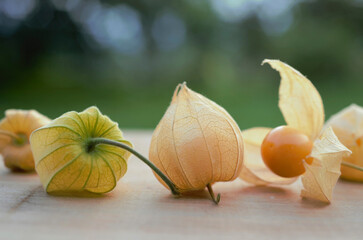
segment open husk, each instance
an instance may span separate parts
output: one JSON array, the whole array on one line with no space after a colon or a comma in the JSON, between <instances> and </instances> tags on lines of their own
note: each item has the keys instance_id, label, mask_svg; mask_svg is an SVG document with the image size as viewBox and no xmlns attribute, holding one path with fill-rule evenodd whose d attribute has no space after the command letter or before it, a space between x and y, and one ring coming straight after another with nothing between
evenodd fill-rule
<instances>
[{"instance_id":1,"label":"open husk","mask_svg":"<svg viewBox=\"0 0 363 240\"><path fill-rule=\"evenodd\" d=\"M341 144L331 128L327 128L323 133L321 137L315 141L311 155L314 159L311 165L304 162L304 164L306 171L302 176L302 181L304 189L301 192L301 196L329 203L331 202L334 188L341 173L340 171L340 167L342 159L350 155L351 151Z\"/></svg>"},{"instance_id":2,"label":"open husk","mask_svg":"<svg viewBox=\"0 0 363 240\"><path fill-rule=\"evenodd\" d=\"M265 59L262 64L268 63L274 69L280 73L281 79L279 90L279 107L288 126L296 129L304 133L313 141L318 137L321 132L324 122L324 109L321 97L319 93L312 83L298 71L287 64L277 60ZM260 148L264 138L268 134L271 129L267 128L258 127L249 129L242 131L245 142L246 151L245 164L240 176L245 181L256 185L279 184L290 184L296 181L298 178L283 178L272 173L263 162L261 157Z\"/></svg>"},{"instance_id":3,"label":"open husk","mask_svg":"<svg viewBox=\"0 0 363 240\"><path fill-rule=\"evenodd\" d=\"M271 60L265 59L262 64L267 63L280 73L281 81L279 91L279 107L288 126L296 129L306 134L314 144L312 152L309 156L314 159L311 165L304 163L306 171L302 176L303 189L301 193L302 197L310 198L326 202L330 202L332 198L333 190L340 175L340 171L339 167L343 158L349 156L351 152L343 145L339 141L332 130L328 129L323 132L324 118L324 109L322 100L320 94L311 82L299 72L287 64L277 60ZM256 127L242 132L245 142L245 164L240 176L245 181L256 185L279 184L291 184L299 178L284 178L277 176L270 171L264 164L261 157L261 145L265 137L271 129L267 128Z\"/></svg>"}]
</instances>

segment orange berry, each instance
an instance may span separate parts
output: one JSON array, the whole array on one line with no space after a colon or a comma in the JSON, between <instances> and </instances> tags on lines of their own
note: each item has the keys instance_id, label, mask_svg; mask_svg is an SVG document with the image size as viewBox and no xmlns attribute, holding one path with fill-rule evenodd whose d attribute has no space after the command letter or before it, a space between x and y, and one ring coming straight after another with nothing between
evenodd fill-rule
<instances>
[{"instance_id":1,"label":"orange berry","mask_svg":"<svg viewBox=\"0 0 363 240\"><path fill-rule=\"evenodd\" d=\"M303 161L307 162L308 164L312 164L313 158L309 156L313 148L313 144L309 137L303 133L296 129L286 126L280 126L270 131L265 138L261 146L261 152L263 160L266 165L271 171L280 176L286 178L299 176L305 172Z\"/></svg>"}]
</instances>

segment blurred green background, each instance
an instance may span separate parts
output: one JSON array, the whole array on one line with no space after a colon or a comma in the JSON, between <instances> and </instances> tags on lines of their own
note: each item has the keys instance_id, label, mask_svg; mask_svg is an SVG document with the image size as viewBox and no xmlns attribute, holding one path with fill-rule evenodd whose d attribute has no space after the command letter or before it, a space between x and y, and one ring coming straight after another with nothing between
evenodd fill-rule
<instances>
[{"instance_id":1,"label":"blurred green background","mask_svg":"<svg viewBox=\"0 0 363 240\"><path fill-rule=\"evenodd\" d=\"M255 126L276 126L284 123L278 105L279 74L268 66L260 66L263 58L275 58L287 62L308 77L322 94L327 117L353 102L363 106L363 0L330 1L324 0L188 0L179 1L141 0L118 1L111 0L0 0L0 112L9 108L36 109L49 117L54 118L69 110L80 111L89 106L96 105L106 114L119 123L121 128L154 128L168 106L176 84L186 81L189 87L205 95L227 109L243 129Z\"/></svg>"}]
</instances>

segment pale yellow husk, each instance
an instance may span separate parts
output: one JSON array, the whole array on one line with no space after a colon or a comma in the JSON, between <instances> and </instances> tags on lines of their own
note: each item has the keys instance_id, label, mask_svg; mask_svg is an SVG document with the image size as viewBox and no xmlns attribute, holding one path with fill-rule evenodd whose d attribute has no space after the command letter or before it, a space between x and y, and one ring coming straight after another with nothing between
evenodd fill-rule
<instances>
[{"instance_id":1,"label":"pale yellow husk","mask_svg":"<svg viewBox=\"0 0 363 240\"><path fill-rule=\"evenodd\" d=\"M355 104L352 104L331 117L326 124L327 127L332 127L339 140L348 148L352 151L351 155L342 159L345 161L354 164L358 166L363 167L363 108ZM341 177L348 180L363 182L363 172L352 168L341 165L341 170L342 174Z\"/></svg>"},{"instance_id":2,"label":"pale yellow husk","mask_svg":"<svg viewBox=\"0 0 363 240\"><path fill-rule=\"evenodd\" d=\"M180 192L194 191L203 189L209 184L221 181L231 181L238 177L241 170L243 159L243 143L241 133L239 127L230 115L220 106L203 96L189 89L185 84L181 84L176 89L171 103L163 117L154 132L152 137L149 154L149 158L160 170L164 172L177 187ZM165 186L164 182L159 177L155 175L160 182Z\"/></svg>"},{"instance_id":3,"label":"pale yellow husk","mask_svg":"<svg viewBox=\"0 0 363 240\"><path fill-rule=\"evenodd\" d=\"M89 192L98 193L103 193L111 191L116 185L117 181L126 173L127 167L127 163L130 153L122 149L113 146L105 145L97 145L95 150L89 154L86 150L86 143L89 138L93 138L100 137L125 143L131 146L133 145L124 139L122 133L118 128L118 124L112 121L106 116L101 114L99 110L95 107L91 107L79 113L73 111L64 114L47 125L33 132L30 139L32 149L34 156L36 166L36 170L45 189L49 193Z\"/></svg>"},{"instance_id":4,"label":"pale yellow husk","mask_svg":"<svg viewBox=\"0 0 363 240\"><path fill-rule=\"evenodd\" d=\"M331 128L327 128L322 135L321 138L315 141L311 156L315 158L311 165L304 163L306 170L301 179L303 184L304 189L301 192L301 196L330 203L332 199L333 190L340 175L340 167L342 159L350 155L351 151L342 144L340 142Z\"/></svg>"},{"instance_id":5,"label":"pale yellow husk","mask_svg":"<svg viewBox=\"0 0 363 240\"><path fill-rule=\"evenodd\" d=\"M309 80L296 70L287 64L277 60L264 60L262 64L267 63L280 73L281 79L279 94L279 106L281 111L288 126L299 130L307 135L314 143L313 157L315 158L311 166L305 164L306 168L306 172L302 177L304 185L302 196L324 201L330 201L333 189L336 183L336 177L340 175L340 171L330 169L335 165L340 165L341 159L345 156L349 155L349 151L337 140L332 129L321 135L324 122L324 109L321 97L317 90ZM277 176L270 172L263 163L260 152L261 145L265 137L271 129L265 128L252 128L242 132L245 142L245 164L240 176L240 178L248 182L256 185L277 184L289 184L294 182L297 178L286 179ZM334 177L330 176L333 171Z\"/></svg>"},{"instance_id":6,"label":"pale yellow husk","mask_svg":"<svg viewBox=\"0 0 363 240\"><path fill-rule=\"evenodd\" d=\"M32 153L30 148L29 139L31 133L38 128L39 128L50 122L50 119L45 116L34 110L22 110L10 109L5 112L5 118L0 121L0 131L12 134L16 136L21 135L26 138L25 143L20 145L15 142L13 138L12 138L7 135L0 134L0 152L3 157L4 163L6 167L13 170L17 170L30 171L34 170L34 161Z\"/></svg>"},{"instance_id":7,"label":"pale yellow husk","mask_svg":"<svg viewBox=\"0 0 363 240\"><path fill-rule=\"evenodd\" d=\"M287 64L277 60L273 60L265 59L262 64L267 63L280 73L281 79L279 90L279 107L288 126L295 128L306 134L313 142L320 133L324 123L324 110L322 101L319 93L310 81L299 72ZM240 176L244 181L257 185L278 184L290 184L296 181L298 178L292 178L286 179L273 174L265 165L261 157L260 150L261 145L265 137L271 129L258 127L242 131L245 142L245 164Z\"/></svg>"},{"instance_id":8,"label":"pale yellow husk","mask_svg":"<svg viewBox=\"0 0 363 240\"><path fill-rule=\"evenodd\" d=\"M299 72L287 64L277 60L271 60L265 59L262 64L267 63L273 68L280 72L281 80L279 91L279 107L288 126L299 130L309 136L311 140L315 140L320 135L324 122L324 109L322 100L320 94L311 82Z\"/></svg>"}]
</instances>

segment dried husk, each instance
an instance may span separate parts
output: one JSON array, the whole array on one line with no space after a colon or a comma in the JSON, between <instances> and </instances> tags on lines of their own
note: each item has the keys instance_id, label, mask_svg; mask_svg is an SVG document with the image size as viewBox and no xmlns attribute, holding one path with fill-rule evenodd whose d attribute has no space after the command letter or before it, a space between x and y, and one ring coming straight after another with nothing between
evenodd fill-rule
<instances>
[{"instance_id":1,"label":"dried husk","mask_svg":"<svg viewBox=\"0 0 363 240\"><path fill-rule=\"evenodd\" d=\"M324 107L319 93L310 81L299 72L287 64L277 60L273 60L265 59L262 64L268 63L274 69L280 73L281 79L279 90L279 107L288 126L299 130L307 135L313 141L318 137L322 129L324 122ZM261 158L260 149L263 140L271 129L258 127L242 131L245 142L245 164L240 176L241 179L255 185L280 184L290 184L296 181L298 178L283 178L274 174L266 167Z\"/></svg>"},{"instance_id":2,"label":"dried husk","mask_svg":"<svg viewBox=\"0 0 363 240\"><path fill-rule=\"evenodd\" d=\"M268 63L271 67L279 72L281 77L281 81L279 91L279 107L288 126L299 130L309 136L311 140L317 139L320 134L324 124L324 109L322 100L320 94L311 82L298 71L287 64L277 60L271 60L267 59L263 61L263 64Z\"/></svg>"},{"instance_id":3,"label":"dried husk","mask_svg":"<svg viewBox=\"0 0 363 240\"><path fill-rule=\"evenodd\" d=\"M352 104L331 117L326 124L327 127L332 127L335 133L338 138L346 147L352 151L351 155L342 159L345 161L358 166L363 167L363 108L355 104ZM348 180L355 181L363 182L363 172L350 167L348 167L341 165L341 178Z\"/></svg>"},{"instance_id":4,"label":"dried husk","mask_svg":"<svg viewBox=\"0 0 363 240\"><path fill-rule=\"evenodd\" d=\"M340 174L339 168L343 157L349 156L350 152L344 145L342 145L334 134L333 130L329 129L322 134L322 130L324 122L324 108L320 95L311 82L295 69L288 65L278 60L264 60L263 63L267 63L281 74L281 82L279 92L279 106L281 111L288 126L296 129L306 134L314 143L313 149L311 155L314 159L311 165L304 163L306 171L302 176L302 180L304 187L301 194L303 197L310 198L326 202L331 202L332 194L335 185ZM270 130L267 128L252 128L242 132L245 142L245 164L240 176L244 180L255 185L278 184L289 184L294 182L298 178L285 179L275 175L267 169L262 160L260 151L263 140Z\"/></svg>"},{"instance_id":5,"label":"dried husk","mask_svg":"<svg viewBox=\"0 0 363 240\"><path fill-rule=\"evenodd\" d=\"M64 114L43 127L33 132L30 139L32 149L34 156L36 166L36 170L45 189L49 193L65 194L76 192L82 192L103 193L111 191L116 185L117 181L126 173L127 167L127 160L131 154L127 151L114 146L101 144L96 146L92 152L87 152L87 141L91 138L104 138L124 143L132 147L132 144L124 139L122 133L118 127L118 124L112 121L106 116L101 114L99 110L95 107L91 107L79 113L73 111Z\"/></svg>"},{"instance_id":6,"label":"dried husk","mask_svg":"<svg viewBox=\"0 0 363 240\"><path fill-rule=\"evenodd\" d=\"M29 139L31 133L36 129L41 127L50 122L50 119L45 116L34 110L22 110L10 109L5 112L5 118L1 120L0 125L0 131L10 133L16 136L25 138L23 143L17 143L16 140L6 135L0 135L0 152L3 158L6 167L12 170L30 171L34 170L34 161L32 153L30 148Z\"/></svg>"},{"instance_id":7,"label":"dried husk","mask_svg":"<svg viewBox=\"0 0 363 240\"><path fill-rule=\"evenodd\" d=\"M318 200L329 203L331 202L334 188L340 175L340 167L342 159L350 155L351 151L342 144L340 142L331 128L327 128L322 135L321 138L315 141L311 155L314 159L312 164L310 165L304 162L304 164L306 171L301 178L304 188L301 192L302 197Z\"/></svg>"},{"instance_id":8,"label":"dried husk","mask_svg":"<svg viewBox=\"0 0 363 240\"><path fill-rule=\"evenodd\" d=\"M221 181L231 181L238 177L241 170L243 159L243 143L241 133L239 127L230 115L220 106L203 96L189 89L185 83L177 86L172 101L166 112L153 133L149 153L149 159L162 171L167 175L172 182L176 185L180 192L184 192L202 190L209 184ZM155 175L162 184L167 187L159 177Z\"/></svg>"}]
</instances>

